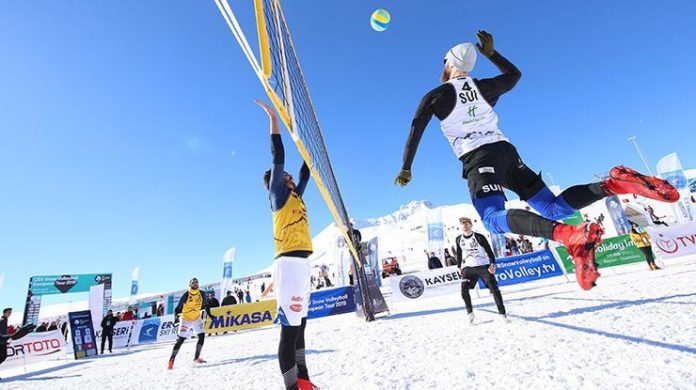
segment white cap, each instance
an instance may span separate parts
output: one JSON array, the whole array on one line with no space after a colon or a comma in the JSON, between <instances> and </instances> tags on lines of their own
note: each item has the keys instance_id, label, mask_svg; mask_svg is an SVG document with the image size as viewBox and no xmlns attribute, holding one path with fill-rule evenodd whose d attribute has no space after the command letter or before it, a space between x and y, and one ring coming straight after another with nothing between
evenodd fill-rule
<instances>
[{"instance_id":1,"label":"white cap","mask_svg":"<svg viewBox=\"0 0 696 390\"><path fill-rule=\"evenodd\" d=\"M470 72L473 70L477 55L476 50L473 44L468 42L461 43L451 48L447 53L444 60L451 65L461 71Z\"/></svg>"}]
</instances>

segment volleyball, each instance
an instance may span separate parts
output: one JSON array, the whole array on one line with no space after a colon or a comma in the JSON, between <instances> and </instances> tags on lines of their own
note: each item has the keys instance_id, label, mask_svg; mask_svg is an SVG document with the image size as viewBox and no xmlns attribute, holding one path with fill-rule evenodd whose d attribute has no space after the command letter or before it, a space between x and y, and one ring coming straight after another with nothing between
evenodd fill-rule
<instances>
[{"instance_id":1,"label":"volleyball","mask_svg":"<svg viewBox=\"0 0 696 390\"><path fill-rule=\"evenodd\" d=\"M381 32L386 30L389 26L390 20L390 16L389 12L383 9L378 9L372 13L370 22L372 28L376 31Z\"/></svg>"}]
</instances>

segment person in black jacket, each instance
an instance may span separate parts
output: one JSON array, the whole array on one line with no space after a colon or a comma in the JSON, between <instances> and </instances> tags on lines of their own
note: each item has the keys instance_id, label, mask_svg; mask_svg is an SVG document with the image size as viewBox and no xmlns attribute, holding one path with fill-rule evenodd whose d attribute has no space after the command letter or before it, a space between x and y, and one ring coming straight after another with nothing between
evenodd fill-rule
<instances>
[{"instance_id":1,"label":"person in black jacket","mask_svg":"<svg viewBox=\"0 0 696 390\"><path fill-rule=\"evenodd\" d=\"M8 320L12 313L12 308L5 308L3 311L2 317L0 317L0 365L6 360L7 356L7 344L12 337L8 334Z\"/></svg>"},{"instance_id":2,"label":"person in black jacket","mask_svg":"<svg viewBox=\"0 0 696 390\"><path fill-rule=\"evenodd\" d=\"M233 305L237 304L237 301L235 297L232 292L233 291L227 291L226 296L223 300L222 302L222 306L226 306Z\"/></svg>"},{"instance_id":3,"label":"person in black jacket","mask_svg":"<svg viewBox=\"0 0 696 390\"><path fill-rule=\"evenodd\" d=\"M109 310L106 315L103 319L101 323L102 332L101 335L101 354L104 354L105 343L108 339L108 347L110 353L112 353L113 339L113 333L114 327L117 321L113 314L112 310Z\"/></svg>"},{"instance_id":4,"label":"person in black jacket","mask_svg":"<svg viewBox=\"0 0 696 390\"><path fill-rule=\"evenodd\" d=\"M428 269L431 270L436 269L443 268L443 266L441 260L436 256L434 252L428 253L427 250L425 252L428 259Z\"/></svg>"},{"instance_id":5,"label":"person in black jacket","mask_svg":"<svg viewBox=\"0 0 696 390\"><path fill-rule=\"evenodd\" d=\"M497 284L495 276L495 256L485 236L472 230L472 223L470 218L466 217L461 217L459 221L462 228L463 234L456 238L457 264L462 279L461 288L461 294L466 306L469 322L473 323L475 317L473 312L473 308L469 290L475 287L479 279L482 279L492 293L499 313L507 323L507 318L505 308L503 304L502 296Z\"/></svg>"}]
</instances>

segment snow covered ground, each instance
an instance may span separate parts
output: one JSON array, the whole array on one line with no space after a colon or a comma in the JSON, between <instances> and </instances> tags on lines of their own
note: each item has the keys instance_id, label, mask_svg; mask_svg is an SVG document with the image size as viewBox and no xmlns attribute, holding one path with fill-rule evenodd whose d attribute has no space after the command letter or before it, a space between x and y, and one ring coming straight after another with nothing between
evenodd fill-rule
<instances>
[{"instance_id":1,"label":"snow covered ground","mask_svg":"<svg viewBox=\"0 0 696 390\"><path fill-rule=\"evenodd\" d=\"M538 286L527 285L514 291L502 290L513 323L505 324L499 321L491 297L475 298L476 325L467 327L460 297L448 296L394 305L391 316L367 324L350 314L310 321L307 330L308 365L314 382L324 389L407 389L516 388L619 389L696 389L696 257L651 273L642 264L618 270L604 270L605 275L596 289L586 293L560 277L554 285ZM36 366L40 371L24 375L21 369L0 371L3 389L281 389L281 382L276 357L279 328L269 328L230 335L207 338L203 355L210 363L195 367L190 363L195 343L192 339L183 346L174 370L170 372L165 369L171 345L150 346L91 360L74 362L58 367Z\"/></svg>"}]
</instances>

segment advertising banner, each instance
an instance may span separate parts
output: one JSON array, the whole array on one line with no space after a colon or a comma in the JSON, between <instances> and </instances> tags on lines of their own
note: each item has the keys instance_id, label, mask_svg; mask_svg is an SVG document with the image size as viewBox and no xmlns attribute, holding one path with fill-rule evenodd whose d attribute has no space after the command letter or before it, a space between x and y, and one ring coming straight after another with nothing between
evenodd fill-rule
<instances>
[{"instance_id":1,"label":"advertising banner","mask_svg":"<svg viewBox=\"0 0 696 390\"><path fill-rule=\"evenodd\" d=\"M209 334L212 333L221 333L227 331L235 331L266 326L274 323L277 312L277 304L275 299L252 303L213 308L211 310L212 316L206 319L205 324L205 332Z\"/></svg>"},{"instance_id":2,"label":"advertising banner","mask_svg":"<svg viewBox=\"0 0 696 390\"><path fill-rule=\"evenodd\" d=\"M236 248L231 246L225 253L223 257L223 273L221 282L220 286L221 292L221 297L226 296L226 292L232 290L233 286L232 272L233 268L233 263L235 258Z\"/></svg>"},{"instance_id":3,"label":"advertising banner","mask_svg":"<svg viewBox=\"0 0 696 390\"><path fill-rule=\"evenodd\" d=\"M660 176L674 186L678 191L680 195L680 199L676 202L672 204L673 209L680 223L687 223L694 220L694 212L690 200L690 192L685 172L682 167L681 163L676 153L672 153L659 160L657 166L657 170Z\"/></svg>"},{"instance_id":4,"label":"advertising banner","mask_svg":"<svg viewBox=\"0 0 696 390\"><path fill-rule=\"evenodd\" d=\"M62 294L80 292L88 292L91 286L108 283L109 285L104 287L110 289L111 287L111 274L92 274L70 275L31 276L29 289L34 296L41 295Z\"/></svg>"},{"instance_id":5,"label":"advertising banner","mask_svg":"<svg viewBox=\"0 0 696 390\"><path fill-rule=\"evenodd\" d=\"M563 271L551 252L548 250L544 250L521 255L496 259L496 267L495 276L499 286L511 285L539 280L551 277L563 275ZM480 279L479 279L479 288L487 288Z\"/></svg>"},{"instance_id":6,"label":"advertising banner","mask_svg":"<svg viewBox=\"0 0 696 390\"><path fill-rule=\"evenodd\" d=\"M310 294L310 305L308 311L308 319L324 317L339 314L354 312L356 309L356 304L354 300L354 292L352 286L316 291Z\"/></svg>"},{"instance_id":7,"label":"advertising banner","mask_svg":"<svg viewBox=\"0 0 696 390\"><path fill-rule=\"evenodd\" d=\"M132 272L131 290L129 300L129 304L132 305L136 302L136 298L138 294L139 290L139 286L138 281L139 279L140 267L135 267Z\"/></svg>"},{"instance_id":8,"label":"advertising banner","mask_svg":"<svg viewBox=\"0 0 696 390\"><path fill-rule=\"evenodd\" d=\"M600 269L610 267L638 262L645 261L645 257L642 253L631 240L629 235L623 235L618 237L606 238L600 243L595 252L595 259ZM566 247L560 246L555 248L565 268L568 273L575 273L575 268L574 263L572 259L569 255Z\"/></svg>"},{"instance_id":9,"label":"advertising banner","mask_svg":"<svg viewBox=\"0 0 696 390\"><path fill-rule=\"evenodd\" d=\"M623 209L620 199L615 195L605 198L605 204L609 212L611 219L616 230L618 235L624 235L629 234L630 230L630 225Z\"/></svg>"},{"instance_id":10,"label":"advertising banner","mask_svg":"<svg viewBox=\"0 0 696 390\"><path fill-rule=\"evenodd\" d=\"M663 259L674 258L683 256L696 254L696 223L691 223L683 225L670 227L661 227L648 229L653 245L653 250Z\"/></svg>"},{"instance_id":11,"label":"advertising banner","mask_svg":"<svg viewBox=\"0 0 696 390\"><path fill-rule=\"evenodd\" d=\"M74 312L69 312L69 320L72 337L73 349L76 360L87 357L97 356L97 350L96 339L91 314L89 310Z\"/></svg>"},{"instance_id":12,"label":"advertising banner","mask_svg":"<svg viewBox=\"0 0 696 390\"><path fill-rule=\"evenodd\" d=\"M174 326L174 315L166 315L166 316L151 318L137 321L132 329L130 339L131 337L130 345L147 344L154 343L175 341L177 338L178 326Z\"/></svg>"},{"instance_id":13,"label":"advertising banner","mask_svg":"<svg viewBox=\"0 0 696 390\"><path fill-rule=\"evenodd\" d=\"M438 209L429 210L427 216L428 252L433 252L440 260L444 259L444 226L442 216L442 211L439 207Z\"/></svg>"},{"instance_id":14,"label":"advertising banner","mask_svg":"<svg viewBox=\"0 0 696 390\"><path fill-rule=\"evenodd\" d=\"M116 349L124 348L128 347L128 343L131 331L134 327L134 321L118 321L114 327L113 332L113 348ZM96 342L97 346L101 345L102 330L100 324L102 323L100 322L95 332L97 341Z\"/></svg>"},{"instance_id":15,"label":"advertising banner","mask_svg":"<svg viewBox=\"0 0 696 390\"><path fill-rule=\"evenodd\" d=\"M389 277L392 289L392 297L396 300L410 300L448 294L455 294L459 293L461 280L456 266L450 266L448 267L425 271L399 276L393 276Z\"/></svg>"},{"instance_id":16,"label":"advertising banner","mask_svg":"<svg viewBox=\"0 0 696 390\"><path fill-rule=\"evenodd\" d=\"M6 345L7 353L7 360L2 365L2 367L26 364L45 360L56 359L65 357L66 347L63 336L59 330L54 331L35 333L30 333L18 340L15 340Z\"/></svg>"},{"instance_id":17,"label":"advertising banner","mask_svg":"<svg viewBox=\"0 0 696 390\"><path fill-rule=\"evenodd\" d=\"M379 248L378 237L375 237L368 241L366 245L367 249L367 253L366 258L368 260L369 266L374 275L375 281L378 287L382 287L382 280L380 271L379 256Z\"/></svg>"}]
</instances>

